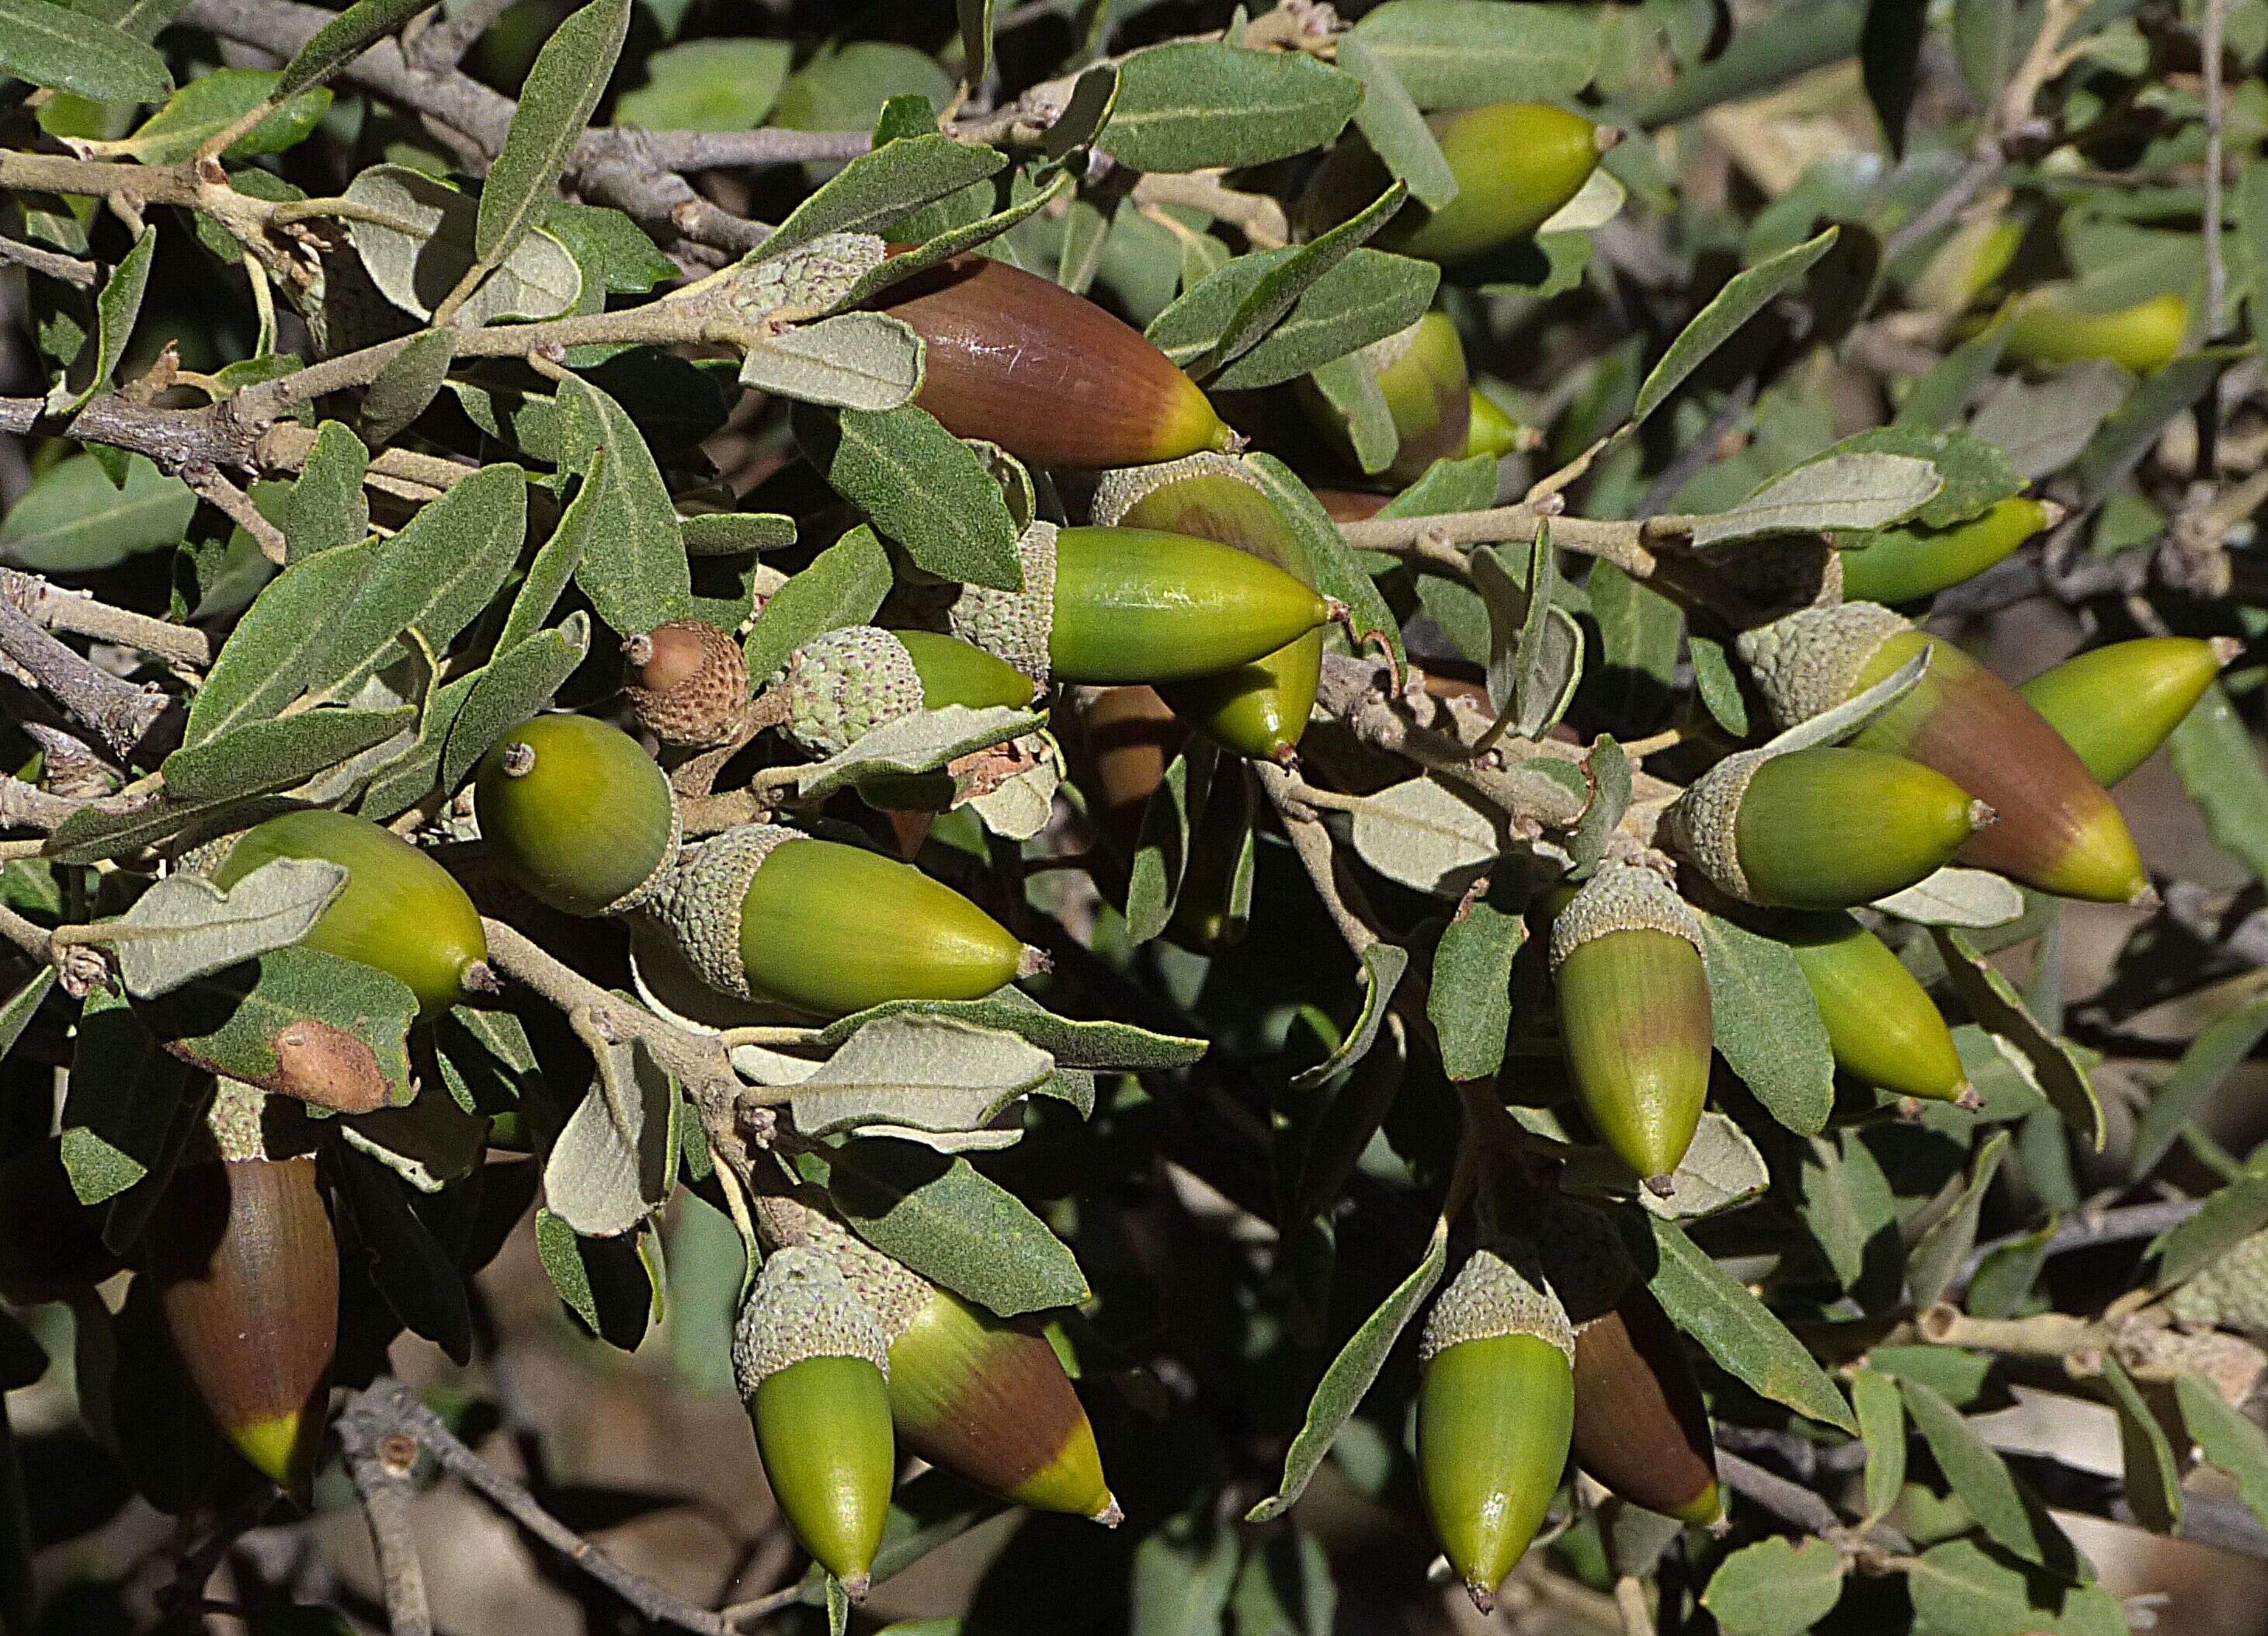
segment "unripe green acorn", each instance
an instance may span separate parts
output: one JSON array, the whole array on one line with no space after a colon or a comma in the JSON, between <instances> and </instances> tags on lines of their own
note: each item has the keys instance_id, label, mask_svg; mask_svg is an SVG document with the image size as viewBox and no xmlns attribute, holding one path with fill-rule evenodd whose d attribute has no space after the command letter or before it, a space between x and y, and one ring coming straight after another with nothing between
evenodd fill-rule
<instances>
[{"instance_id":1,"label":"unripe green acorn","mask_svg":"<svg viewBox=\"0 0 2268 1636\"><path fill-rule=\"evenodd\" d=\"M734 1374L776 1500L799 1541L856 1602L864 1598L887 1516L896 1464L887 1381L887 1344L879 1322L827 1256L813 1249L787 1248L767 1256L755 1288L741 1308L732 1345Z\"/></svg>"},{"instance_id":2,"label":"unripe green acorn","mask_svg":"<svg viewBox=\"0 0 2268 1636\"><path fill-rule=\"evenodd\" d=\"M1399 440L1395 456L1383 475L1396 487L1414 483L1440 458L1456 458L1467 452L1473 399L1462 340L1453 320L1435 310L1405 329L1366 346L1362 353L1373 367ZM1351 468L1359 468L1347 418L1329 402L1310 378L1303 378L1296 392L1309 421Z\"/></svg>"},{"instance_id":3,"label":"unripe green acorn","mask_svg":"<svg viewBox=\"0 0 2268 1636\"><path fill-rule=\"evenodd\" d=\"M1746 903L1813 908L1848 907L1868 903L1912 886L1942 866L1993 814L1945 776L1918 762L1866 749L1819 747L1780 754L1755 749L1727 757L1689 787L1666 814L1670 843L1725 894Z\"/></svg>"},{"instance_id":4,"label":"unripe green acorn","mask_svg":"<svg viewBox=\"0 0 2268 1636\"><path fill-rule=\"evenodd\" d=\"M1949 235L1911 283L1909 294L1917 306L1951 316L1960 313L1994 287L2013 263L2027 232L2024 220L1986 214L1974 217Z\"/></svg>"},{"instance_id":5,"label":"unripe green acorn","mask_svg":"<svg viewBox=\"0 0 2268 1636\"><path fill-rule=\"evenodd\" d=\"M1841 553L1845 599L1890 604L1917 601L1970 578L1998 564L2059 519L2062 508L2047 502L2018 496L2000 501L1980 516L1938 529L1915 524L1881 530Z\"/></svg>"},{"instance_id":6,"label":"unripe green acorn","mask_svg":"<svg viewBox=\"0 0 2268 1636\"><path fill-rule=\"evenodd\" d=\"M915 402L957 436L989 440L1032 466L1101 468L1152 463L1233 446L1234 437L1201 389L1145 337L1096 305L1052 283L985 255L961 255L888 288L879 308L909 325L925 342L925 378Z\"/></svg>"},{"instance_id":7,"label":"unripe green acorn","mask_svg":"<svg viewBox=\"0 0 2268 1636\"><path fill-rule=\"evenodd\" d=\"M475 780L475 812L484 841L517 885L547 905L577 916L624 913L650 898L678 854L680 822L676 798L666 773L636 741L611 725L579 714L554 714L534 718L501 739L480 762Z\"/></svg>"},{"instance_id":8,"label":"unripe green acorn","mask_svg":"<svg viewBox=\"0 0 2268 1636\"><path fill-rule=\"evenodd\" d=\"M1289 573L1256 556L1210 540L1141 528L1069 527L1035 523L1018 545L1026 584L1016 593L966 586L946 611L951 633L998 655L1037 680L1098 683L1174 682L1229 671L1278 650L1335 617L1335 606Z\"/></svg>"},{"instance_id":9,"label":"unripe green acorn","mask_svg":"<svg viewBox=\"0 0 2268 1636\"><path fill-rule=\"evenodd\" d=\"M211 878L225 891L262 865L279 858L317 859L340 865L349 872L346 883L301 941L306 946L385 971L404 983L418 999L421 1017L431 1018L475 992L493 992L498 984L488 965L485 933L473 901L452 875L420 849L367 819L312 807L282 814L254 826L236 840Z\"/></svg>"},{"instance_id":10,"label":"unripe green acorn","mask_svg":"<svg viewBox=\"0 0 2268 1636\"><path fill-rule=\"evenodd\" d=\"M2221 668L2242 650L2235 638L2145 637L2088 650L2043 673L2018 689L2023 697L2069 743L2094 777L2106 786L2117 784L2148 759L2201 698Z\"/></svg>"},{"instance_id":11,"label":"unripe green acorn","mask_svg":"<svg viewBox=\"0 0 2268 1636\"><path fill-rule=\"evenodd\" d=\"M1550 952L1566 1058L1580 1100L1600 1138L1660 1196L1671 1192L1670 1178L1691 1142L1705 1101L1713 1037L1702 927L1697 916L1657 873L1639 866L1609 861L1574 895L1552 923Z\"/></svg>"},{"instance_id":12,"label":"unripe green acorn","mask_svg":"<svg viewBox=\"0 0 2268 1636\"><path fill-rule=\"evenodd\" d=\"M2016 299L2006 329L2006 355L2027 364L2051 365L2092 358L2108 359L2137 374L2150 374L2173 360L2182 351L2189 322L2189 302L2183 295L2169 291L2128 306L2104 312L2088 312L2073 304L2071 286L2050 286L2039 288Z\"/></svg>"},{"instance_id":13,"label":"unripe green acorn","mask_svg":"<svg viewBox=\"0 0 2268 1636\"><path fill-rule=\"evenodd\" d=\"M1881 939L1846 913L1830 912L1778 916L1758 927L1791 950L1812 993L1838 1071L1896 1094L1975 1106L1976 1100L1946 1021L1918 981Z\"/></svg>"},{"instance_id":14,"label":"unripe green acorn","mask_svg":"<svg viewBox=\"0 0 2268 1636\"><path fill-rule=\"evenodd\" d=\"M1498 1588L1517 1565L1540 1526L1568 1458L1574 1416L1573 1338L1558 1299L1533 1273L1531 1258L1509 1248L1476 1249L1436 1302L1421 1337L1416 1438L1418 1470L1429 1516L1449 1563L1482 1612L1491 1611Z\"/></svg>"},{"instance_id":15,"label":"unripe green acorn","mask_svg":"<svg viewBox=\"0 0 2268 1636\"><path fill-rule=\"evenodd\" d=\"M2021 696L1961 649L1915 629L1906 619L1875 603L1853 602L1805 609L1740 636L1738 645L1775 718L1785 726L1811 718L1891 675L1925 648L1931 653L1930 667L1918 684L1852 739L1854 746L1905 756L1934 768L1997 812L1999 821L1973 836L1956 853L1955 862L2002 873L2044 892L2094 901L2142 903L2155 899L2133 840L2118 809L2076 753Z\"/></svg>"},{"instance_id":16,"label":"unripe green acorn","mask_svg":"<svg viewBox=\"0 0 2268 1636\"><path fill-rule=\"evenodd\" d=\"M1092 511L1097 524L1165 531L1229 545L1285 571L1305 586L1314 586L1314 567L1305 544L1241 461L1207 453L1165 466L1116 471L1104 476ZM1324 634L1318 627L1278 650L1219 674L1171 684L1160 692L1177 715L1225 748L1248 757L1282 761L1291 756L1306 728L1319 682Z\"/></svg>"},{"instance_id":17,"label":"unripe green acorn","mask_svg":"<svg viewBox=\"0 0 2268 1636\"><path fill-rule=\"evenodd\" d=\"M1025 946L968 899L910 866L858 847L811 837L777 825L753 824L729 829L688 850L660 884L647 910L676 940L692 969L711 987L745 998L766 998L814 1015L843 1015L898 999L975 999L1045 968L1044 955Z\"/></svg>"},{"instance_id":18,"label":"unripe green acorn","mask_svg":"<svg viewBox=\"0 0 2268 1636\"><path fill-rule=\"evenodd\" d=\"M1510 102L1432 114L1426 119L1460 189L1445 206L1430 213L1412 201L1375 238L1379 247L1444 263L1467 260L1532 234L1579 193L1619 134L1572 113L1535 103ZM1384 168L1366 144L1351 142L1336 151L1319 173L1313 193L1322 214L1339 220L1384 187Z\"/></svg>"},{"instance_id":19,"label":"unripe green acorn","mask_svg":"<svg viewBox=\"0 0 2268 1636\"><path fill-rule=\"evenodd\" d=\"M1633 1282L1613 1308L1574 1328L1572 1452L1579 1466L1614 1493L1631 1503L1690 1524L1707 1526L1724 1515L1710 1422L1701 1392L1674 1326L1646 1288Z\"/></svg>"},{"instance_id":20,"label":"unripe green acorn","mask_svg":"<svg viewBox=\"0 0 2268 1636\"><path fill-rule=\"evenodd\" d=\"M836 755L880 726L915 712L959 704L970 708L1027 706L1035 694L1035 681L997 656L954 637L933 632L886 630L869 624L830 630L795 651L768 684L786 715L781 729L803 747L821 757Z\"/></svg>"},{"instance_id":21,"label":"unripe green acorn","mask_svg":"<svg viewBox=\"0 0 2268 1636\"><path fill-rule=\"evenodd\" d=\"M1467 458L1484 454L1495 459L1540 446L1540 433L1515 420L1491 397L1475 387L1469 393L1468 434L1462 454Z\"/></svg>"},{"instance_id":22,"label":"unripe green acorn","mask_svg":"<svg viewBox=\"0 0 2268 1636\"><path fill-rule=\"evenodd\" d=\"M749 679L742 650L729 636L703 620L675 620L628 638L622 646L626 666L624 694L637 723L664 745L703 747L724 743L733 736L749 700Z\"/></svg>"}]
</instances>

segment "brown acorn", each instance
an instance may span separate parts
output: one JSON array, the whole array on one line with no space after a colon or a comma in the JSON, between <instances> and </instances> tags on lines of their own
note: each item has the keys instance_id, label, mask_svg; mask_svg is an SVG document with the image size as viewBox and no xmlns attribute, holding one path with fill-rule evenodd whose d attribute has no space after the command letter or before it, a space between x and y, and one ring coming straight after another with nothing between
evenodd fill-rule
<instances>
[{"instance_id":1,"label":"brown acorn","mask_svg":"<svg viewBox=\"0 0 2268 1636\"><path fill-rule=\"evenodd\" d=\"M749 680L741 647L723 631L702 620L687 619L669 622L627 639L621 649L625 661L625 696L637 724L664 745L691 748L721 744L732 737L749 698Z\"/></svg>"},{"instance_id":2,"label":"brown acorn","mask_svg":"<svg viewBox=\"0 0 2268 1636\"><path fill-rule=\"evenodd\" d=\"M1633 1281L1613 1308L1575 1328L1573 1365L1575 1400L1572 1445L1577 1463L1608 1489L1633 1504L1694 1525L1712 1524L1724 1514L1710 1423L1704 1400L1675 1328L1650 1293Z\"/></svg>"},{"instance_id":3,"label":"brown acorn","mask_svg":"<svg viewBox=\"0 0 2268 1636\"><path fill-rule=\"evenodd\" d=\"M1163 781L1167 768L1189 738L1189 731L1154 689L1137 684L1085 690L1076 707L1079 731L1071 737L1074 780L1086 800L1087 814L1104 843L1123 855L1131 857L1148 801Z\"/></svg>"},{"instance_id":4,"label":"brown acorn","mask_svg":"<svg viewBox=\"0 0 2268 1636\"><path fill-rule=\"evenodd\" d=\"M1235 438L1199 387L1142 335L1090 301L1000 261L971 253L955 257L890 287L878 303L880 309L909 325L926 344L925 377L915 402L957 436L989 440L1032 466L1094 468L1143 465L1232 446Z\"/></svg>"}]
</instances>

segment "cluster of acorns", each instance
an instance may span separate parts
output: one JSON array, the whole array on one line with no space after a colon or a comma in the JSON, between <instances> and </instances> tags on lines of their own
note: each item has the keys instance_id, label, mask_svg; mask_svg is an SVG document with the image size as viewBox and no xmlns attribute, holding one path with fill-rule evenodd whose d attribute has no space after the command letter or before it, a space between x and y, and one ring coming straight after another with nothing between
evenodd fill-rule
<instances>
[{"instance_id":1,"label":"cluster of acorns","mask_svg":"<svg viewBox=\"0 0 2268 1636\"><path fill-rule=\"evenodd\" d=\"M957 435L987 439L1035 467L1097 471L1088 525L1027 530L1020 592L963 587L925 629L861 625L827 633L755 680L725 634L694 622L661 626L625 644L631 714L662 745L711 748L767 726L822 757L915 711L1028 705L1049 686L1088 683L1079 776L1096 829L1123 846L1180 738L1195 730L1238 756L1291 759L1315 701L1326 624L1344 613L1317 592L1308 552L1204 393L1152 345L1094 306L996 261L964 256L892 289L885 304L927 343L922 405ZM1662 826L1693 897L1788 947L1813 990L1838 1070L1896 1095L1956 1102L1970 1095L1948 1025L1896 953L1850 913L1960 862L2073 898L2142 902L2149 883L2106 786L2138 766L2199 697L2227 655L2209 642L2153 638L2091 652L2015 689L1892 610L1999 561L2052 519L2041 502L2014 498L1955 528L1889 530L1844 560L1851 601L1798 612L1742 637L1739 649L1783 726L1835 707L1929 651L1924 680L1843 747L1730 755L1690 785ZM977 999L1035 971L1039 955L961 894L879 852L761 822L688 844L672 780L645 746L606 721L560 713L508 733L477 767L474 807L485 851L531 896L569 916L632 916L671 936L692 971L716 990L831 1019L894 1000ZM902 1445L1016 1502L1116 1522L1088 1419L1045 1336L983 1312L870 1247L785 1186L756 1202L768 1257L737 1324L733 1360L767 1471L798 1538L856 1596L873 1565ZM1484 1605L1531 1541L1570 1458L1633 1503L1695 1523L1721 1514L1706 1411L1677 1337L1594 1212L1555 1203L1554 1227L1528 1243L1491 1233L1439 1299L1425 1331L1416 1435L1426 1502L1451 1565ZM156 1267L172 1336L216 1420L261 1471L304 1493L321 1433L338 1297L336 1249L311 1155L281 1149L234 1096L216 1102L210 1149L170 1186ZM1648 1187L1668 1191L1708 1093L1712 1035L1702 924L1662 871L1616 861L1536 903L1572 1086L1592 1130ZM451 873L418 848L362 818L310 809L269 818L235 838L212 869L224 888L275 857L323 858L349 879L305 941L399 976L429 1019L493 986L481 916ZM1381 239L1405 254L1457 260L1532 232L1580 189L1609 142L1587 120L1513 104L1435 117L1435 130L1463 189L1448 207ZM1406 483L1441 456L1509 451L1523 433L1469 383L1454 325L1435 313L1371 352L1400 443L1388 479ZM1176 934L1210 947L1234 931L1193 879ZM52 1145L0 1187L11 1200L60 1199ZM1315 211L1373 181L1358 144L1312 190ZM865 790L884 804L933 807L952 792L924 777ZM1344 429L1318 396L1292 394L1329 439ZM66 1283L115 1267L94 1238ZM1339 516L1375 510L1376 496L1325 495ZM2043 351L2021 316L2011 346Z\"/></svg>"}]
</instances>

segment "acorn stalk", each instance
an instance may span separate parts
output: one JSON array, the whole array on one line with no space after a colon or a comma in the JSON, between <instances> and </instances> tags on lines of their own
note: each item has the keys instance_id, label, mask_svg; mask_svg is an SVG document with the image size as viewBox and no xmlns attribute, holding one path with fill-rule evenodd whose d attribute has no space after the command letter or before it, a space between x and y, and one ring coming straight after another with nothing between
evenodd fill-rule
<instances>
[{"instance_id":1,"label":"acorn stalk","mask_svg":"<svg viewBox=\"0 0 2268 1636\"><path fill-rule=\"evenodd\" d=\"M2235 638L2145 637L2092 649L2055 666L2021 686L2020 694L2068 743L2096 779L2108 787L2119 782L2150 757L2202 697L2219 673L2242 648Z\"/></svg>"},{"instance_id":2,"label":"acorn stalk","mask_svg":"<svg viewBox=\"0 0 2268 1636\"><path fill-rule=\"evenodd\" d=\"M1575 1328L1572 1360L1574 1409L1572 1439L1575 1463L1610 1491L1631 1503L1692 1525L1712 1525L1724 1514L1710 1423L1701 1392L1675 1329L1651 1294L1633 1282L1613 1308Z\"/></svg>"},{"instance_id":3,"label":"acorn stalk","mask_svg":"<svg viewBox=\"0 0 2268 1636\"><path fill-rule=\"evenodd\" d=\"M1917 630L1907 620L1876 603L1858 602L1805 609L1742 635L1738 645L1775 717L1785 725L1806 719L1888 678L1925 648L1931 653L1930 667L1918 684L1852 739L1853 746L1907 757L1933 768L1993 809L1999 819L1961 846L1955 862L2001 873L2043 891L2091 901L2145 903L2155 898L2130 831L2114 803L2076 753L2021 696L1962 650Z\"/></svg>"},{"instance_id":4,"label":"acorn stalk","mask_svg":"<svg viewBox=\"0 0 2268 1636\"><path fill-rule=\"evenodd\" d=\"M1745 903L1815 908L1848 907L1872 902L1914 885L1942 866L1994 814L1951 780L1919 762L1865 749L1820 747L1781 754L1756 749L1727 757L1693 784L1668 811L1670 840L1719 889Z\"/></svg>"},{"instance_id":5,"label":"acorn stalk","mask_svg":"<svg viewBox=\"0 0 2268 1636\"><path fill-rule=\"evenodd\" d=\"M732 737L749 699L749 681L742 649L727 634L702 620L687 619L669 622L624 640L622 650L626 667L624 692L635 720L662 744L689 748L723 744Z\"/></svg>"},{"instance_id":6,"label":"acorn stalk","mask_svg":"<svg viewBox=\"0 0 2268 1636\"><path fill-rule=\"evenodd\" d=\"M1671 1192L1671 1176L1692 1140L1706 1098L1713 1035L1702 927L1697 916L1655 873L1635 866L1609 861L1574 896L1552 923L1550 952L1566 1058L1580 1102L1599 1137L1660 1196Z\"/></svg>"},{"instance_id":7,"label":"acorn stalk","mask_svg":"<svg viewBox=\"0 0 2268 1636\"><path fill-rule=\"evenodd\" d=\"M887 1384L887 1345L880 1324L828 1258L814 1250L788 1247L769 1256L739 1316L732 1345L734 1374L775 1498L796 1537L855 1602L864 1599L887 1516L896 1461Z\"/></svg>"},{"instance_id":8,"label":"acorn stalk","mask_svg":"<svg viewBox=\"0 0 2268 1636\"><path fill-rule=\"evenodd\" d=\"M2181 293L2168 291L2135 304L2107 311L2088 311L2074 300L2074 285L2044 285L2014 299L2006 329L2006 355L2019 361L2045 366L2097 357L2111 361L2137 374L2147 375L2170 363L2183 350L2189 322L2189 302Z\"/></svg>"},{"instance_id":9,"label":"acorn stalk","mask_svg":"<svg viewBox=\"0 0 2268 1636\"><path fill-rule=\"evenodd\" d=\"M1519 1562L1542 1522L1568 1458L1574 1418L1573 1339L1565 1313L1522 1251L1506 1247L1477 1249L1437 1301L1421 1336L1416 1439L1418 1465L1429 1518L1451 1566L1482 1612L1491 1610L1498 1588Z\"/></svg>"},{"instance_id":10,"label":"acorn stalk","mask_svg":"<svg viewBox=\"0 0 2268 1636\"><path fill-rule=\"evenodd\" d=\"M304 938L303 945L387 972L404 983L418 999L421 1017L429 1019L475 993L493 992L498 983L486 962L486 938L478 911L457 880L423 851L367 819L313 807L280 814L253 827L236 840L211 878L225 891L264 864L278 858L320 859L348 869L348 881Z\"/></svg>"},{"instance_id":11,"label":"acorn stalk","mask_svg":"<svg viewBox=\"0 0 2268 1636\"><path fill-rule=\"evenodd\" d=\"M1841 552L1845 599L1889 604L1917 601L1967 580L1999 563L2060 519L2062 509L2050 502L2017 496L2003 499L1980 516L1940 528L1914 524L1881 530Z\"/></svg>"},{"instance_id":12,"label":"acorn stalk","mask_svg":"<svg viewBox=\"0 0 2268 1636\"><path fill-rule=\"evenodd\" d=\"M514 883L549 906L578 917L623 913L646 901L676 858L681 831L676 797L665 772L636 741L609 724L580 715L556 714L534 718L498 741L481 760L475 780L475 810L483 839Z\"/></svg>"},{"instance_id":13,"label":"acorn stalk","mask_svg":"<svg viewBox=\"0 0 2268 1636\"><path fill-rule=\"evenodd\" d=\"M1846 913L1827 912L1778 916L1758 927L1791 950L1812 993L1838 1071L1893 1094L1973 1107L1977 1104L1949 1029L1920 983L1882 940Z\"/></svg>"}]
</instances>

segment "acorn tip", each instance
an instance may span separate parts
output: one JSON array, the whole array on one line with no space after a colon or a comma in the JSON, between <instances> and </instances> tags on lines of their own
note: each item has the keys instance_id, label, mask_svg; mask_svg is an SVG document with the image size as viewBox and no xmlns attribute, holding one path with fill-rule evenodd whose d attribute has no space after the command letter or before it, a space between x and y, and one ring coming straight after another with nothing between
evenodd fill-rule
<instances>
[{"instance_id":1,"label":"acorn tip","mask_svg":"<svg viewBox=\"0 0 2268 1636\"><path fill-rule=\"evenodd\" d=\"M1624 133L1618 127L1609 125L1599 125L1594 128L1593 139L1597 151L1602 154L1611 151L1623 140Z\"/></svg>"},{"instance_id":2,"label":"acorn tip","mask_svg":"<svg viewBox=\"0 0 2268 1636\"><path fill-rule=\"evenodd\" d=\"M1668 1198L1675 1194L1675 1183L1670 1174L1663 1173L1646 1178L1643 1183L1646 1190L1657 1198Z\"/></svg>"},{"instance_id":3,"label":"acorn tip","mask_svg":"<svg viewBox=\"0 0 2268 1636\"><path fill-rule=\"evenodd\" d=\"M1019 978L1027 978L1044 974L1052 970L1053 964L1052 956L1045 950L1031 945L1022 945L1016 969Z\"/></svg>"},{"instance_id":4,"label":"acorn tip","mask_svg":"<svg viewBox=\"0 0 2268 1636\"><path fill-rule=\"evenodd\" d=\"M1973 1086L1963 1083L1952 1099L1954 1105L1970 1112L1980 1111L1982 1107L1982 1097Z\"/></svg>"},{"instance_id":5,"label":"acorn tip","mask_svg":"<svg viewBox=\"0 0 2268 1636\"><path fill-rule=\"evenodd\" d=\"M2236 659L2243 651L2245 642L2241 638L2230 636L2211 637L2208 644L2218 666L2224 668Z\"/></svg>"},{"instance_id":6,"label":"acorn tip","mask_svg":"<svg viewBox=\"0 0 2268 1636\"><path fill-rule=\"evenodd\" d=\"M1465 1588L1476 1610L1484 1617L1492 1615L1498 1603L1494 1588L1486 1587L1475 1581L1468 1580L1465 1584Z\"/></svg>"},{"instance_id":7,"label":"acorn tip","mask_svg":"<svg viewBox=\"0 0 2268 1636\"><path fill-rule=\"evenodd\" d=\"M854 1604L863 1603L871 1588L871 1574L864 1570L840 1578L839 1581L848 1600Z\"/></svg>"},{"instance_id":8,"label":"acorn tip","mask_svg":"<svg viewBox=\"0 0 2268 1636\"><path fill-rule=\"evenodd\" d=\"M468 992L492 996L503 993L504 984L494 969L484 959L469 962L460 973L460 984Z\"/></svg>"},{"instance_id":9,"label":"acorn tip","mask_svg":"<svg viewBox=\"0 0 2268 1636\"><path fill-rule=\"evenodd\" d=\"M2042 498L2037 502L2043 512L2043 524L2044 528L2052 528L2061 522L2068 513L2067 508L2053 499Z\"/></svg>"},{"instance_id":10,"label":"acorn tip","mask_svg":"<svg viewBox=\"0 0 2268 1636\"><path fill-rule=\"evenodd\" d=\"M1968 809L1968 818L1972 830L1980 830L1999 822L1999 815L1997 810L1980 800L1971 799Z\"/></svg>"},{"instance_id":11,"label":"acorn tip","mask_svg":"<svg viewBox=\"0 0 2268 1636\"><path fill-rule=\"evenodd\" d=\"M2154 911L2161 906L2162 900L2154 885L2146 880L2127 900L2129 906L2147 911Z\"/></svg>"},{"instance_id":12,"label":"acorn tip","mask_svg":"<svg viewBox=\"0 0 2268 1636\"><path fill-rule=\"evenodd\" d=\"M1093 1514L1091 1519L1107 1529L1116 1529L1123 1523L1125 1514L1120 1503L1114 1495L1106 1495L1106 1504Z\"/></svg>"}]
</instances>

